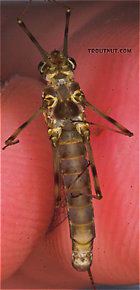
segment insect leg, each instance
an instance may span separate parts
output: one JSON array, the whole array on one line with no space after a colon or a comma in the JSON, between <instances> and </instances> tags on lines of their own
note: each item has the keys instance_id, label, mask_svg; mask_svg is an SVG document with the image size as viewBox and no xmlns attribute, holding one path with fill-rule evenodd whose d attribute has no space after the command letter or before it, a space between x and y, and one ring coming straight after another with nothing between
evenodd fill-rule
<instances>
[{"instance_id":1,"label":"insect leg","mask_svg":"<svg viewBox=\"0 0 140 290\"><path fill-rule=\"evenodd\" d=\"M108 127L103 125L92 122L90 122L86 120L87 121L80 120L76 121L78 120L72 120L70 121L77 123L75 122L81 123L79 122L83 123L87 123L86 124L92 125L106 129L110 131L117 132L115 133L124 134L122 132Z\"/></svg>"},{"instance_id":2,"label":"insect leg","mask_svg":"<svg viewBox=\"0 0 140 290\"><path fill-rule=\"evenodd\" d=\"M19 142L18 138L16 141L15 139L24 128L34 119L45 109L42 107L40 107L31 117L18 128L15 131L5 142L5 146L1 149L3 150L7 147L11 145L13 145L19 143Z\"/></svg>"},{"instance_id":3,"label":"insect leg","mask_svg":"<svg viewBox=\"0 0 140 290\"><path fill-rule=\"evenodd\" d=\"M58 215L58 208L60 208L65 201L67 196L68 196L73 186L78 179L79 179L89 166L90 165L90 161L84 169L80 174L75 177L73 181L70 185L69 188L66 189L64 193L64 196L61 200L61 192L60 175L58 176L59 171L58 166L57 168L59 162L58 161L59 159L57 157L57 151L55 151L54 154L54 164L55 176L57 176L55 180L55 190L56 196L58 203L57 202L55 212L50 226L48 230L48 232L50 232L59 225L63 223L67 218L67 214L61 221L60 219L59 223L55 224L55 220L57 215Z\"/></svg>"},{"instance_id":4,"label":"insect leg","mask_svg":"<svg viewBox=\"0 0 140 290\"><path fill-rule=\"evenodd\" d=\"M120 133L124 135L126 135L130 137L133 136L133 133L131 132L126 128L118 122L109 116L99 110L87 101L85 99L84 103L86 106L90 108L104 118L115 126L120 129Z\"/></svg>"},{"instance_id":5,"label":"insect leg","mask_svg":"<svg viewBox=\"0 0 140 290\"><path fill-rule=\"evenodd\" d=\"M91 168L94 181L95 191L96 195L92 197L96 197L95 198L100 200L102 197L101 191L100 188L97 174L97 170L96 169L94 160L92 150L90 143L89 139L88 141L87 139L86 144L87 150L90 163Z\"/></svg>"},{"instance_id":6,"label":"insect leg","mask_svg":"<svg viewBox=\"0 0 140 290\"><path fill-rule=\"evenodd\" d=\"M76 181L83 175L86 170L90 165L90 163L89 161L87 165L82 172L77 175L71 183L69 187L65 190L65 199L67 197L71 190Z\"/></svg>"}]
</instances>

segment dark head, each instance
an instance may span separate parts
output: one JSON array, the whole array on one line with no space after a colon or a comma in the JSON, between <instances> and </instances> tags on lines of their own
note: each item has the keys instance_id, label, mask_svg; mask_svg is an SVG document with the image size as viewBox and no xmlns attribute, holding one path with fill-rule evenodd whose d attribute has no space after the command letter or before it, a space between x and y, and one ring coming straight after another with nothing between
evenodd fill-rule
<instances>
[{"instance_id":1,"label":"dark head","mask_svg":"<svg viewBox=\"0 0 140 290\"><path fill-rule=\"evenodd\" d=\"M73 58L64 56L64 53L60 51L56 50L54 50L48 55L48 59L45 61L41 61L38 67L38 68L40 72L45 78L48 81L56 80L58 81L67 77L72 77L73 75L73 71L74 71L76 67L76 63L74 59Z\"/></svg>"},{"instance_id":2,"label":"dark head","mask_svg":"<svg viewBox=\"0 0 140 290\"><path fill-rule=\"evenodd\" d=\"M43 61L39 64L38 68L41 74L43 74L45 78L48 82L52 80L52 78L57 79L59 80L64 79L67 77L72 77L73 75L73 71L74 71L76 67L76 63L74 59L70 57L68 57L68 32L69 26L70 10L69 7L66 11L66 20L65 25L64 40L63 51L54 50L49 54L44 50L35 38L30 32L20 17L16 19L19 25L24 31L28 36L40 52L43 58Z\"/></svg>"}]
</instances>

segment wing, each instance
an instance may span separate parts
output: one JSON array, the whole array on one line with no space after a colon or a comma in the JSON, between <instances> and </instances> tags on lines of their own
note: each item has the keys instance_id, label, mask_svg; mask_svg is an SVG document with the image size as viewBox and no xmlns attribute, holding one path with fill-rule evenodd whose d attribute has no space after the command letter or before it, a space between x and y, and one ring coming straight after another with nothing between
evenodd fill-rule
<instances>
[{"instance_id":1,"label":"wing","mask_svg":"<svg viewBox=\"0 0 140 290\"><path fill-rule=\"evenodd\" d=\"M52 231L57 227L63 223L67 218L68 217L67 214L66 205L64 201L63 204L61 206L57 207L55 207L54 214L50 225L47 231L47 233L51 232Z\"/></svg>"}]
</instances>

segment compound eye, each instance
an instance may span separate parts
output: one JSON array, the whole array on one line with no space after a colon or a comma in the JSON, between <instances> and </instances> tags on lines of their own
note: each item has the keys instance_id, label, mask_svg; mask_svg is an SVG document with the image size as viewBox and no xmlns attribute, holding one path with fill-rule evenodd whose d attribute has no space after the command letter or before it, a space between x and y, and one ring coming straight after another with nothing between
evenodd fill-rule
<instances>
[{"instance_id":1,"label":"compound eye","mask_svg":"<svg viewBox=\"0 0 140 290\"><path fill-rule=\"evenodd\" d=\"M38 66L38 69L41 74L45 73L44 72L43 67L44 67L44 63L45 62L41 61Z\"/></svg>"},{"instance_id":2,"label":"compound eye","mask_svg":"<svg viewBox=\"0 0 140 290\"><path fill-rule=\"evenodd\" d=\"M41 61L38 66L38 69L41 74L45 74L48 69L49 69L49 65L45 62Z\"/></svg>"},{"instance_id":3,"label":"compound eye","mask_svg":"<svg viewBox=\"0 0 140 290\"><path fill-rule=\"evenodd\" d=\"M68 57L68 61L72 67L73 70L77 69L76 68L76 64L75 60L71 57Z\"/></svg>"}]
</instances>

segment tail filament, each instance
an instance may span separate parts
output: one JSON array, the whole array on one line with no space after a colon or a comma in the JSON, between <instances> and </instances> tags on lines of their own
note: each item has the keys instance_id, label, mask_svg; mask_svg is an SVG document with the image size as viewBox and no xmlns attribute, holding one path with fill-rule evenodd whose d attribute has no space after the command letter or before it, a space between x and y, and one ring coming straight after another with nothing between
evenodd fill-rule
<instances>
[{"instance_id":1,"label":"tail filament","mask_svg":"<svg viewBox=\"0 0 140 290\"><path fill-rule=\"evenodd\" d=\"M94 281L93 278L90 267L88 270L88 274L92 285L93 290L96 290L96 286Z\"/></svg>"}]
</instances>

